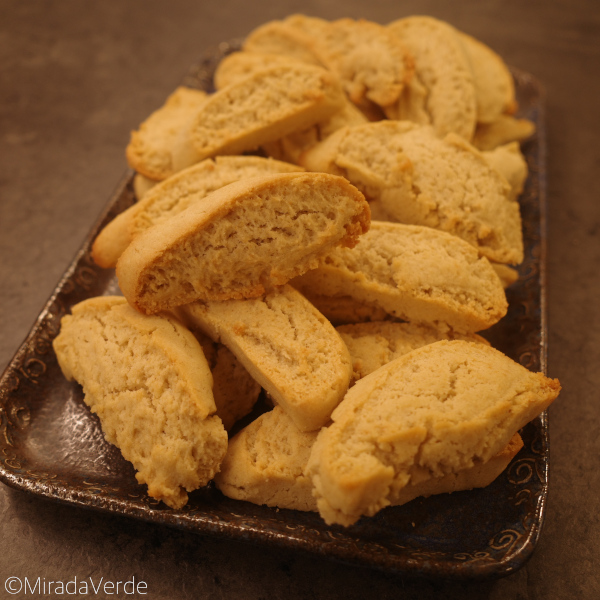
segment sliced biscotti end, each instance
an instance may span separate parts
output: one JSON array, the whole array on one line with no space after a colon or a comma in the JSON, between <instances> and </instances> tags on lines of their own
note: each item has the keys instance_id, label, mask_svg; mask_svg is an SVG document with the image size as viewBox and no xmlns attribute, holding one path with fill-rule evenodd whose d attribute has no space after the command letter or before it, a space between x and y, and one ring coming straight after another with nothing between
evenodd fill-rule
<instances>
[{"instance_id":1,"label":"sliced biscotti end","mask_svg":"<svg viewBox=\"0 0 600 600\"><path fill-rule=\"evenodd\" d=\"M453 132L468 140L472 139L475 128L477 112L475 85L470 64L457 30L449 24L432 17L419 15L402 18L388 24L388 28L406 47L413 56L415 68L415 78L426 92L417 94L422 100L419 104L419 113L424 113L440 136ZM402 106L407 102L401 102L397 109L388 115L404 119L408 117L402 113ZM408 92L415 90L407 87Z\"/></svg>"},{"instance_id":2,"label":"sliced biscotti end","mask_svg":"<svg viewBox=\"0 0 600 600\"><path fill-rule=\"evenodd\" d=\"M145 317L132 309L123 297L100 297L84 301L73 307L72 314L62 318L60 332L52 344L65 378L77 380L83 387L85 402L99 418L106 439L120 449L125 459L131 462L136 470L138 482L148 484L149 494L174 508L179 508L187 502L187 492L207 484L217 471L227 449L227 435L219 418L214 415L216 409L212 392L212 377L202 350L193 335L175 319L164 316Z\"/></svg>"},{"instance_id":3,"label":"sliced biscotti end","mask_svg":"<svg viewBox=\"0 0 600 600\"><path fill-rule=\"evenodd\" d=\"M158 182L143 195L145 196L106 225L94 241L92 248L92 259L102 268L114 268L120 256L135 237L148 228L177 214L192 204L202 200L207 194L228 184L246 178L269 174L304 171L302 167L281 161L255 156L222 156L208 159L180 171L162 182Z\"/></svg>"},{"instance_id":4,"label":"sliced biscotti end","mask_svg":"<svg viewBox=\"0 0 600 600\"><path fill-rule=\"evenodd\" d=\"M536 128L535 123L525 118L516 118L510 115L500 115L497 119L489 123L482 123L478 125L472 142L474 146L480 150L485 151L493 150L499 146L505 145L514 142L522 143L529 139L534 135Z\"/></svg>"},{"instance_id":5,"label":"sliced biscotti end","mask_svg":"<svg viewBox=\"0 0 600 600\"><path fill-rule=\"evenodd\" d=\"M132 237L131 230L137 205L133 205L123 212L118 215L103 228L94 240L91 250L91 255L94 262L99 266L103 268L114 268L120 256L127 246L131 243Z\"/></svg>"},{"instance_id":6,"label":"sliced biscotti end","mask_svg":"<svg viewBox=\"0 0 600 600\"><path fill-rule=\"evenodd\" d=\"M260 296L271 286L282 285L292 278L316 267L324 256L338 245L350 247L356 244L360 235L368 229L370 222L369 207L362 194L344 178L318 173L291 173L246 179L221 188L172 218L149 229L137 236L120 258L117 267L117 274L122 292L132 306L143 312L153 313L188 303L198 299L220 300Z\"/></svg>"},{"instance_id":7,"label":"sliced biscotti end","mask_svg":"<svg viewBox=\"0 0 600 600\"><path fill-rule=\"evenodd\" d=\"M312 482L304 472L317 432L300 432L289 417L280 407L275 406L273 410L262 415L235 435L230 441L227 454L222 464L221 470L215 478L216 487L225 495L231 498L274 507L307 511L317 511L316 501L312 495Z\"/></svg>"},{"instance_id":8,"label":"sliced biscotti end","mask_svg":"<svg viewBox=\"0 0 600 600\"><path fill-rule=\"evenodd\" d=\"M226 345L270 396L290 417L301 431L315 430L327 423L332 411L347 391L352 371L351 363L347 348L334 328L318 310L291 286L287 285L257 298L216 302L196 302L179 308L178 313L188 325L199 327L214 340Z\"/></svg>"},{"instance_id":9,"label":"sliced biscotti end","mask_svg":"<svg viewBox=\"0 0 600 600\"><path fill-rule=\"evenodd\" d=\"M353 524L363 515L372 515L392 503L393 498L406 486L449 474L489 460L506 446L514 433L548 407L560 391L559 382L528 370L489 346L459 340L436 342L413 351L391 362L359 381L348 393L332 415L333 424L321 431L311 453L307 470L313 480L320 514L329 523Z\"/></svg>"},{"instance_id":10,"label":"sliced biscotti end","mask_svg":"<svg viewBox=\"0 0 600 600\"><path fill-rule=\"evenodd\" d=\"M270 21L254 29L245 39L243 45L243 51L250 53L259 53L274 54L292 58L305 63L322 66L322 64L312 49L311 34L288 22L290 17L284 21Z\"/></svg>"},{"instance_id":11,"label":"sliced biscotti end","mask_svg":"<svg viewBox=\"0 0 600 600\"><path fill-rule=\"evenodd\" d=\"M295 62L287 65L273 67L257 72L214 93L201 108L192 127L191 133L194 146L201 158L225 154L236 154L257 148L262 145L325 120L342 108L345 98L340 82L333 74L320 67Z\"/></svg>"},{"instance_id":12,"label":"sliced biscotti end","mask_svg":"<svg viewBox=\"0 0 600 600\"><path fill-rule=\"evenodd\" d=\"M457 237L431 228L373 221L369 231L352 250L337 248L330 253L318 268L309 271L291 282L298 289L311 295L350 296L361 302L378 306L394 317L411 322L430 324L439 329L462 333L473 333L490 327L506 314L507 302L501 282L488 260L480 255L471 245Z\"/></svg>"},{"instance_id":13,"label":"sliced biscotti end","mask_svg":"<svg viewBox=\"0 0 600 600\"><path fill-rule=\"evenodd\" d=\"M132 238L146 229L181 212L194 203L200 201L208 194L231 183L247 178L264 175L293 172L302 172L303 168L286 162L255 156L220 156L207 159L197 164L185 169L157 185L137 206L132 224Z\"/></svg>"},{"instance_id":14,"label":"sliced biscotti end","mask_svg":"<svg viewBox=\"0 0 600 600\"><path fill-rule=\"evenodd\" d=\"M517 108L514 81L511 73L502 58L487 45L467 34L460 32L458 34L470 63L473 74L476 95L477 111L477 122L482 123L488 123L493 121L503 114L513 114Z\"/></svg>"},{"instance_id":15,"label":"sliced biscotti end","mask_svg":"<svg viewBox=\"0 0 600 600\"><path fill-rule=\"evenodd\" d=\"M448 331L441 331L428 325L412 323L384 321L368 322L344 325L336 327L348 349L352 358L355 382L395 359L417 348L442 340L460 339L489 345L488 341L476 334L467 334L463 335Z\"/></svg>"},{"instance_id":16,"label":"sliced biscotti end","mask_svg":"<svg viewBox=\"0 0 600 600\"><path fill-rule=\"evenodd\" d=\"M131 133L131 139L126 149L126 157L130 166L135 170L152 180L162 180L173 174L181 168L199 160L192 148L189 136L189 126L198 111L208 97L204 91L183 87L179 87L170 95L165 104L141 124L139 128Z\"/></svg>"}]
</instances>

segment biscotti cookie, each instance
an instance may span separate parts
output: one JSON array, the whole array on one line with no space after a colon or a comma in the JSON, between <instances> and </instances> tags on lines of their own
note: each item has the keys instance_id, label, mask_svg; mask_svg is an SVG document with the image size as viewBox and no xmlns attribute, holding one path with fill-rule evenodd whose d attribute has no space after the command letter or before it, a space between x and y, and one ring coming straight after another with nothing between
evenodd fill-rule
<instances>
[{"instance_id":1,"label":"biscotti cookie","mask_svg":"<svg viewBox=\"0 0 600 600\"><path fill-rule=\"evenodd\" d=\"M513 142L508 144L500 146L491 151L483 151L482 154L488 163L505 177L509 183L511 187L510 197L515 200L519 197L523 190L528 174L528 165L522 153L518 142Z\"/></svg>"},{"instance_id":2,"label":"biscotti cookie","mask_svg":"<svg viewBox=\"0 0 600 600\"><path fill-rule=\"evenodd\" d=\"M442 139L438 138L432 128L407 122L383 121L354 127L343 128L304 154L301 162L308 170L327 172L345 176L369 198L379 203L389 220L435 228L457 235L474 246L486 257L497 262L517 264L523 260L522 230L519 204L509 197L510 187L505 178L485 160L481 153L453 133Z\"/></svg>"},{"instance_id":3,"label":"biscotti cookie","mask_svg":"<svg viewBox=\"0 0 600 600\"><path fill-rule=\"evenodd\" d=\"M207 159L174 175L146 192L145 197L122 213L106 225L93 242L92 257L95 263L104 268L114 268L120 256L136 235L148 228L181 212L189 206L200 201L213 191L235 181L261 175L303 171L301 167L275 160L254 156L224 156L213 159Z\"/></svg>"},{"instance_id":4,"label":"biscotti cookie","mask_svg":"<svg viewBox=\"0 0 600 600\"><path fill-rule=\"evenodd\" d=\"M146 317L133 310L122 297L97 297L74 305L72 313L61 320L61 331L52 344L60 366L67 380L77 380L83 387L85 402L99 418L106 439L119 448L124 458L133 464L138 482L148 486L148 494L174 508L180 508L187 503L187 493L207 484L218 470L227 448L227 434L220 419L215 414L215 405L211 389L212 377L201 347L192 334L175 319L162 316Z\"/></svg>"},{"instance_id":5,"label":"biscotti cookie","mask_svg":"<svg viewBox=\"0 0 600 600\"><path fill-rule=\"evenodd\" d=\"M411 79L413 72L412 58L403 45L394 34L381 25L365 20L356 20L345 18L330 22L323 21L315 26L315 19L299 15L294 15L286 19L286 24L303 29L308 33L312 29L317 29L312 36L312 48L315 54L324 65L339 77L348 96L353 103L360 106L370 101L380 107L387 107L397 102L407 82Z\"/></svg>"},{"instance_id":6,"label":"biscotti cookie","mask_svg":"<svg viewBox=\"0 0 600 600\"><path fill-rule=\"evenodd\" d=\"M131 140L125 152L129 165L135 170L152 180L162 180L199 160L191 143L189 128L195 116L208 97L205 92L180 86L167 100L164 106L157 110L140 125L139 129L131 133Z\"/></svg>"},{"instance_id":7,"label":"biscotti cookie","mask_svg":"<svg viewBox=\"0 0 600 600\"><path fill-rule=\"evenodd\" d=\"M324 68L296 62L273 67L258 72L216 92L203 104L191 128L192 141L200 159L226 154L235 154L258 148L264 143L271 142L291 133L308 127L328 118L341 108L344 102L344 93L337 78Z\"/></svg>"},{"instance_id":8,"label":"biscotti cookie","mask_svg":"<svg viewBox=\"0 0 600 600\"><path fill-rule=\"evenodd\" d=\"M411 80L413 73L412 57L396 36L380 25L366 20L341 19L331 22L319 18L296 14L281 21L270 22L254 31L247 38L243 49L248 52L270 52L325 66L339 78L350 100L357 105L369 110L370 106L385 107L397 102L406 84Z\"/></svg>"},{"instance_id":9,"label":"biscotti cookie","mask_svg":"<svg viewBox=\"0 0 600 600\"><path fill-rule=\"evenodd\" d=\"M321 431L312 449L307 472L312 478L320 514L328 524L351 525L363 515L372 516L384 507L394 503L408 483L416 484L486 462L505 447L517 431L546 408L557 396L560 390L559 382L529 371L490 346L456 340L436 342L413 351L391 362L361 380L351 388L332 416L333 424Z\"/></svg>"},{"instance_id":10,"label":"biscotti cookie","mask_svg":"<svg viewBox=\"0 0 600 600\"><path fill-rule=\"evenodd\" d=\"M312 447L319 431L302 432L295 426L291 418L279 407L275 406L271 411L263 414L235 435L230 441L227 454L222 464L220 473L215 477L216 487L225 495L231 498L274 507L316 512L317 508L316 501L312 495L313 486L311 480L304 472Z\"/></svg>"},{"instance_id":11,"label":"biscotti cookie","mask_svg":"<svg viewBox=\"0 0 600 600\"><path fill-rule=\"evenodd\" d=\"M299 28L290 25L284 21L270 21L254 29L245 39L242 47L243 51L250 53L273 54L289 57L308 64L323 66L321 62L312 49L312 36Z\"/></svg>"},{"instance_id":12,"label":"biscotti cookie","mask_svg":"<svg viewBox=\"0 0 600 600\"><path fill-rule=\"evenodd\" d=\"M437 329L421 324L380 321L341 325L336 328L348 348L352 361L355 382L395 359L417 348L442 340L460 339L477 343L490 344L483 338L475 334L462 335L447 331L443 332Z\"/></svg>"},{"instance_id":13,"label":"biscotti cookie","mask_svg":"<svg viewBox=\"0 0 600 600\"><path fill-rule=\"evenodd\" d=\"M324 425L347 390L352 372L348 350L333 326L298 292L290 286L283 286L277 290L254 299L213 302L196 302L179 308L177 312L185 323L201 328L212 339L226 345L270 396L292 419L298 428L304 431L314 430Z\"/></svg>"},{"instance_id":14,"label":"biscotti cookie","mask_svg":"<svg viewBox=\"0 0 600 600\"><path fill-rule=\"evenodd\" d=\"M475 87L478 123L489 123L494 121L502 114L513 114L517 108L514 83L512 75L502 58L484 43L460 31L458 34L468 58L472 70Z\"/></svg>"},{"instance_id":15,"label":"biscotti cookie","mask_svg":"<svg viewBox=\"0 0 600 600\"><path fill-rule=\"evenodd\" d=\"M455 133L467 140L472 139L475 129L477 111L475 86L470 65L457 31L450 25L434 18L422 16L412 16L391 22L387 27L405 46L414 58L415 77L426 92L415 95L417 99L422 99L421 111L429 116L429 121L441 137L449 133ZM403 106L400 103L395 111L392 107L385 112L389 118L404 119L408 117L397 110Z\"/></svg>"},{"instance_id":16,"label":"biscotti cookie","mask_svg":"<svg viewBox=\"0 0 600 600\"><path fill-rule=\"evenodd\" d=\"M291 173L245 179L214 191L201 202L192 205L182 212L138 235L119 258L116 271L121 290L132 306L143 312L153 313L198 300L220 300L261 296L269 286L282 285L292 278L318 265L321 258L338 245L353 246L369 225L369 209L363 195L343 178L324 174L310 173Z\"/></svg>"},{"instance_id":17,"label":"biscotti cookie","mask_svg":"<svg viewBox=\"0 0 600 600\"><path fill-rule=\"evenodd\" d=\"M215 479L216 486L225 495L231 498L274 507L317 512L317 499L312 495L313 487L311 479L305 474L312 447L319 432L300 432L286 414L277 406L272 411L265 413L235 435L229 444L227 454ZM486 487L502 473L523 445L520 435L516 433L505 448L486 462L478 462L471 467L416 483L410 482L394 497L394 505L400 505L420 496L428 496Z\"/></svg>"},{"instance_id":18,"label":"biscotti cookie","mask_svg":"<svg viewBox=\"0 0 600 600\"><path fill-rule=\"evenodd\" d=\"M480 257L474 248L459 238L432 228L373 221L368 233L362 236L356 247L352 249L337 248L329 254L323 264L290 282L300 291L309 290L313 294L332 296L351 296L359 301L375 304L393 316L407 321L430 324L437 328L462 333L470 333L488 328L505 315L507 308L506 298L501 282L486 258Z\"/></svg>"},{"instance_id":19,"label":"biscotti cookie","mask_svg":"<svg viewBox=\"0 0 600 600\"><path fill-rule=\"evenodd\" d=\"M519 274L517 270L504 264L496 263L491 262L490 264L494 269L500 280L502 284L505 289L509 287L517 281L519 277Z\"/></svg>"},{"instance_id":20,"label":"biscotti cookie","mask_svg":"<svg viewBox=\"0 0 600 600\"><path fill-rule=\"evenodd\" d=\"M189 328L199 342L202 348L213 377L213 394L216 407L216 413L223 423L226 430L230 431L237 421L250 413L257 401L262 388L252 377L240 362L226 346L212 340L197 328L190 324Z\"/></svg>"},{"instance_id":21,"label":"biscotti cookie","mask_svg":"<svg viewBox=\"0 0 600 600\"><path fill-rule=\"evenodd\" d=\"M535 125L531 120L518 118L508 115L501 115L495 121L488 123L482 123L478 125L472 141L473 145L480 150L485 151L493 150L499 146L505 145L514 142L524 142L533 136L535 132Z\"/></svg>"}]
</instances>

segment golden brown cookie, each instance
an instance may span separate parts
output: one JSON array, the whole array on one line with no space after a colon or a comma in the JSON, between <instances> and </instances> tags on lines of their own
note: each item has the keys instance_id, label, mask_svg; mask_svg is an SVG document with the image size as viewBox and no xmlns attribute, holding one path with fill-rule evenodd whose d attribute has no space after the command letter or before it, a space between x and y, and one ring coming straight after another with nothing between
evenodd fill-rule
<instances>
[{"instance_id":1,"label":"golden brown cookie","mask_svg":"<svg viewBox=\"0 0 600 600\"><path fill-rule=\"evenodd\" d=\"M52 343L60 366L67 380L76 380L82 385L86 404L99 418L106 439L119 448L124 458L133 464L138 482L148 485L148 494L174 508L180 508L187 503L187 493L207 484L218 470L227 448L227 434L220 419L214 414L216 409L212 392L212 376L201 348L194 336L175 319L165 316L143 316L132 309L123 297L97 297L74 305L71 315L63 316L60 333Z\"/></svg>"},{"instance_id":2,"label":"golden brown cookie","mask_svg":"<svg viewBox=\"0 0 600 600\"><path fill-rule=\"evenodd\" d=\"M143 312L150 314L169 309L197 300L220 300L257 297L273 286L282 285L292 278L317 265L322 257L338 245L353 246L369 225L369 208L362 194L343 178L318 173L290 173L245 179L214 191L202 201L137 236L120 257L116 270L121 290L132 306Z\"/></svg>"},{"instance_id":3,"label":"golden brown cookie","mask_svg":"<svg viewBox=\"0 0 600 600\"><path fill-rule=\"evenodd\" d=\"M320 513L327 523L352 524L363 515L372 516L386 506L393 505L408 484L417 484L486 462L503 449L518 430L546 408L557 396L560 390L559 382L529 371L490 346L462 341L440 341L415 350L387 364L353 386L332 416L333 424L321 431L312 449L307 470L312 479Z\"/></svg>"}]
</instances>

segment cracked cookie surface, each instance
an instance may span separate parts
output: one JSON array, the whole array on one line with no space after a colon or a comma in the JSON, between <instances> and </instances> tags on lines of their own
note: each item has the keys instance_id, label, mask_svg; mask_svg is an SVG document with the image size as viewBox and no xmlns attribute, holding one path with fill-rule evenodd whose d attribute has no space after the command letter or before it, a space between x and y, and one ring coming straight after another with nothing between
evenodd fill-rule
<instances>
[{"instance_id":1,"label":"cracked cookie surface","mask_svg":"<svg viewBox=\"0 0 600 600\"><path fill-rule=\"evenodd\" d=\"M313 173L291 173L252 178L233 183L216 191L172 218L147 230L135 238L123 253L117 264L117 275L122 292L132 306L143 312L152 313L172 308L197 300L223 300L256 297L317 265L325 254L337 245L354 246L360 235L368 229L370 221L369 207L361 193L342 177Z\"/></svg>"},{"instance_id":2,"label":"cracked cookie surface","mask_svg":"<svg viewBox=\"0 0 600 600\"><path fill-rule=\"evenodd\" d=\"M133 464L138 482L148 484L148 494L173 508L180 508L187 503L187 493L207 484L218 470L227 448L227 434L220 419L214 415L216 409L212 392L212 377L201 347L191 333L176 320L161 316L149 317L141 315L131 308L123 297L99 297L84 301L73 307L72 314L62 318L60 332L53 344L61 369L68 380L74 379L82 385L86 404L98 415L106 440L118 447L124 458Z\"/></svg>"},{"instance_id":3,"label":"cracked cookie surface","mask_svg":"<svg viewBox=\"0 0 600 600\"><path fill-rule=\"evenodd\" d=\"M297 291L287 284L277 290L254 299L213 302L196 302L177 309L184 323L201 328L207 336L227 346L274 400L291 418L299 429L306 431L318 429L328 421L332 411L347 391L352 371L348 350L339 335L323 315Z\"/></svg>"},{"instance_id":4,"label":"cracked cookie surface","mask_svg":"<svg viewBox=\"0 0 600 600\"><path fill-rule=\"evenodd\" d=\"M307 469L314 483L320 515L329 523L352 524L363 515L371 516L395 501L405 487L449 474L487 461L504 448L518 430L546 408L557 396L560 390L559 382L529 371L493 348L480 344L456 340L437 342L411 352L391 362L359 381L349 392L332 415L333 424L321 431L312 450Z\"/></svg>"}]
</instances>

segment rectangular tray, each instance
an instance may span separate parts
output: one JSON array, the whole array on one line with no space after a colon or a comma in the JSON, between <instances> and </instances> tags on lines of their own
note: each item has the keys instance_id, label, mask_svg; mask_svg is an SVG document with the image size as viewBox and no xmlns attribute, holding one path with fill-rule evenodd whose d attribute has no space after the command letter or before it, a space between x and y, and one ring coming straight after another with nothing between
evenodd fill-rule
<instances>
[{"instance_id":1,"label":"rectangular tray","mask_svg":"<svg viewBox=\"0 0 600 600\"><path fill-rule=\"evenodd\" d=\"M104 440L97 418L85 407L80 386L65 381L50 345L59 330L60 319L73 305L91 296L119 294L114 271L99 269L90 258L90 245L100 228L133 203L132 173L128 173L66 272L0 381L0 480L10 486L65 503L178 527L189 531L307 551L349 563L370 566L411 576L475 579L505 576L521 567L531 555L540 534L548 490L548 424L545 412L520 431L525 445L506 471L488 488L417 499L403 506L389 508L348 528L326 525L317 514L274 509L225 498L212 484L191 494L189 504L176 511L150 498L135 479L133 467L121 457L120 452ZM526 257L519 269L520 280L507 290L509 314L485 334L495 347L533 371L546 371L545 266L545 149L542 87L531 75L514 69L520 116L536 122L537 134L523 146L530 173L521 200ZM213 92L212 75L220 59L240 45L231 41L206 54L184 80L183 84Z\"/></svg>"}]
</instances>

